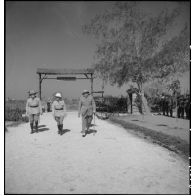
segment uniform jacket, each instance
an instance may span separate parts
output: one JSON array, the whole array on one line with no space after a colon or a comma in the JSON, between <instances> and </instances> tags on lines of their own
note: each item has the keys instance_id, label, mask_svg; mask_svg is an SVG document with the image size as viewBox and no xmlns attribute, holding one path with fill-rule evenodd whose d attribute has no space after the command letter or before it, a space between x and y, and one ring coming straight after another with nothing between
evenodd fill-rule
<instances>
[{"instance_id":1,"label":"uniform jacket","mask_svg":"<svg viewBox=\"0 0 195 195\"><path fill-rule=\"evenodd\" d=\"M37 97L33 98L35 99L29 98L27 101L26 106L26 110L27 114L38 114L42 113L42 108L40 99Z\"/></svg>"},{"instance_id":2,"label":"uniform jacket","mask_svg":"<svg viewBox=\"0 0 195 195\"><path fill-rule=\"evenodd\" d=\"M95 102L92 96L90 95L86 98L83 96L80 97L79 106L79 113L83 114L81 115L84 116L90 116L94 114L92 113L96 111L96 107Z\"/></svg>"},{"instance_id":3,"label":"uniform jacket","mask_svg":"<svg viewBox=\"0 0 195 195\"><path fill-rule=\"evenodd\" d=\"M54 115L58 117L59 116L64 116L66 113L66 105L64 101L62 100L59 101L55 100L52 105L52 110Z\"/></svg>"}]
</instances>

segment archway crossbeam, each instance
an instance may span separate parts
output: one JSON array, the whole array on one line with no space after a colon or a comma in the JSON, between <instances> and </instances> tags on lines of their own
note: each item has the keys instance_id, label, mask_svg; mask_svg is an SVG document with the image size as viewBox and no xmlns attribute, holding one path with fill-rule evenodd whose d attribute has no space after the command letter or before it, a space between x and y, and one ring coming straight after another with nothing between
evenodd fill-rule
<instances>
[{"instance_id":1,"label":"archway crossbeam","mask_svg":"<svg viewBox=\"0 0 195 195\"><path fill-rule=\"evenodd\" d=\"M89 69L91 68L85 69L48 69L38 68L36 73L39 75L39 88L40 100L41 98L41 92L42 94L41 87L42 81L48 79L54 79L58 80L71 81L79 79L89 79L91 83L91 94L93 94L93 82L94 76L93 78L94 73L94 69ZM71 78L69 75L74 75L74 77L71 76ZM64 75L68 75L69 76L62 76ZM83 76L85 77L81 77L81 75Z\"/></svg>"}]
</instances>

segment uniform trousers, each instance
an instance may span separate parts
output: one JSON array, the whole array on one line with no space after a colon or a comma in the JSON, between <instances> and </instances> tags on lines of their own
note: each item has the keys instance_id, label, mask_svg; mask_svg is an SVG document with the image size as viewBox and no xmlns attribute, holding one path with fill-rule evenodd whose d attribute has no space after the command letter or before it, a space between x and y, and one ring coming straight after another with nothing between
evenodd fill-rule
<instances>
[{"instance_id":1,"label":"uniform trousers","mask_svg":"<svg viewBox=\"0 0 195 195\"><path fill-rule=\"evenodd\" d=\"M37 114L29 114L29 119L30 123L33 123L34 121L38 121L39 119L40 114L39 113Z\"/></svg>"},{"instance_id":2,"label":"uniform trousers","mask_svg":"<svg viewBox=\"0 0 195 195\"><path fill-rule=\"evenodd\" d=\"M92 115L88 115L86 116L82 116L82 129L83 131L87 129L89 129L90 126L92 121L93 117Z\"/></svg>"},{"instance_id":3,"label":"uniform trousers","mask_svg":"<svg viewBox=\"0 0 195 195\"><path fill-rule=\"evenodd\" d=\"M58 125L63 124L63 121L65 116L61 115L63 116L55 116L55 119Z\"/></svg>"}]
</instances>

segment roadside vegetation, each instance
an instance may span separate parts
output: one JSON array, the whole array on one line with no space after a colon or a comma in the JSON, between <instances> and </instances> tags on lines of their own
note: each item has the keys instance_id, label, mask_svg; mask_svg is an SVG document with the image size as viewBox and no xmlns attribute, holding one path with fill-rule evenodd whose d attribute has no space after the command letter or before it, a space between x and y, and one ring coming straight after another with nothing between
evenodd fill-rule
<instances>
[{"instance_id":1,"label":"roadside vegetation","mask_svg":"<svg viewBox=\"0 0 195 195\"><path fill-rule=\"evenodd\" d=\"M157 144L166 148L179 154L188 160L189 156L189 150L190 148L189 143L183 140L178 137L170 135L165 134L161 132L155 131L151 129L134 124L123 120L114 116L112 117L110 117L109 120L114 123L120 125L128 131L151 142L155 144Z\"/></svg>"},{"instance_id":2,"label":"roadside vegetation","mask_svg":"<svg viewBox=\"0 0 195 195\"><path fill-rule=\"evenodd\" d=\"M94 62L93 66L96 71L96 74L102 79L103 85L108 82L112 85L116 85L121 88L124 85L134 86L137 90L137 94L141 102L143 102L145 108L147 107L147 103L144 98L144 94L148 91L145 87L145 85L151 84L147 87L155 89L163 88L163 90L155 90L156 95L163 92L169 93L176 99L179 94L187 91L187 87L189 88L189 82L184 91L179 80L184 73L188 73L190 70L190 24L187 18L181 27L181 28L170 36L170 33L176 28L179 21L183 18L182 14L187 13L189 4L176 2L174 8L169 10L165 9L157 15L153 16L141 9L142 2L126 2L116 2L113 7L103 13L97 15L88 23L83 26L83 32L87 35L94 36L97 40L97 44L96 51L94 55ZM176 82L179 83L177 88L172 87Z\"/></svg>"},{"instance_id":3,"label":"roadside vegetation","mask_svg":"<svg viewBox=\"0 0 195 195\"><path fill-rule=\"evenodd\" d=\"M25 114L25 103L27 103L23 100L9 100L11 101L6 101L5 112L5 120L8 121L22 121L24 120L22 116L22 114Z\"/></svg>"},{"instance_id":4,"label":"roadside vegetation","mask_svg":"<svg viewBox=\"0 0 195 195\"><path fill-rule=\"evenodd\" d=\"M8 130L7 127L12 127L20 125L21 123L28 122L28 117L26 117L22 116L25 114L25 103L27 103L23 100L9 100L5 102L5 132L9 131Z\"/></svg>"}]
</instances>

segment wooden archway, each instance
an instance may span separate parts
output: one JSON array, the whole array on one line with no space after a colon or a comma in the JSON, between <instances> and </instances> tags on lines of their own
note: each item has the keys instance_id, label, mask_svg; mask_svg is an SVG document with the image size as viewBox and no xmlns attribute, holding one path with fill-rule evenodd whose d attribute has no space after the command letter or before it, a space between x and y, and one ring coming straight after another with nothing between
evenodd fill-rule
<instances>
[{"instance_id":1,"label":"wooden archway","mask_svg":"<svg viewBox=\"0 0 195 195\"><path fill-rule=\"evenodd\" d=\"M73 81L79 79L89 79L91 84L91 94L93 94L94 93L93 88L94 70L92 69L46 69L38 68L37 71L37 73L39 77L39 90L40 98L41 100L42 90L41 85L43 80L50 79L60 80L69 81ZM73 75L75 76L72 76Z\"/></svg>"}]
</instances>

